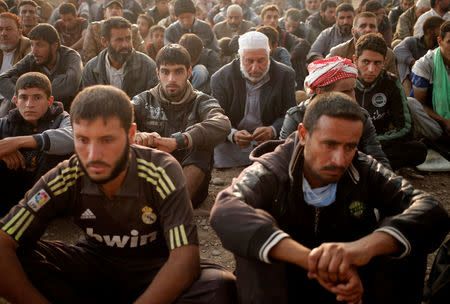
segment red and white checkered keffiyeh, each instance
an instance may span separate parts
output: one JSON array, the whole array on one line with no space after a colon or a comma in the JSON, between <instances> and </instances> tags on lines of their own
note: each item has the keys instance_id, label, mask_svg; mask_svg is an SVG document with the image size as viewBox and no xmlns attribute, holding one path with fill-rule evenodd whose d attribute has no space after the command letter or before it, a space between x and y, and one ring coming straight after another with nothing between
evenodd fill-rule
<instances>
[{"instance_id":1,"label":"red and white checkered keffiyeh","mask_svg":"<svg viewBox=\"0 0 450 304\"><path fill-rule=\"evenodd\" d=\"M325 86L342 79L351 78L356 78L358 74L357 68L352 62L351 60L337 56L329 58L315 61L309 64L308 67L309 75L305 78L304 85L305 89L307 89L307 93L312 93L315 88Z\"/></svg>"}]
</instances>

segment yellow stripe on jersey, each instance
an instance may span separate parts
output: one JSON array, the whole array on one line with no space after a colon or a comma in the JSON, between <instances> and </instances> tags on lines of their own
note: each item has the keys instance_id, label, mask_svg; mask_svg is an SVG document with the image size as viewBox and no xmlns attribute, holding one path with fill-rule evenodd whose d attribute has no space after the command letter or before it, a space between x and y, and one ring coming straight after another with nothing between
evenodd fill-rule
<instances>
[{"instance_id":1,"label":"yellow stripe on jersey","mask_svg":"<svg viewBox=\"0 0 450 304\"><path fill-rule=\"evenodd\" d=\"M179 234L179 231L178 227L174 227L173 229L174 229L175 238L176 242L176 246L177 248L181 246Z\"/></svg>"},{"instance_id":2,"label":"yellow stripe on jersey","mask_svg":"<svg viewBox=\"0 0 450 304\"><path fill-rule=\"evenodd\" d=\"M146 166L154 172L156 171L160 173L164 181L168 186L170 188L170 192L174 191L175 189L175 187L172 181L166 173L166 171L161 167L157 167L151 162L149 162L143 159L137 158L138 163L140 163Z\"/></svg>"},{"instance_id":3,"label":"yellow stripe on jersey","mask_svg":"<svg viewBox=\"0 0 450 304\"><path fill-rule=\"evenodd\" d=\"M19 212L2 227L2 230L5 231L21 216L22 216L22 215L26 210L25 208L21 208Z\"/></svg>"},{"instance_id":4,"label":"yellow stripe on jersey","mask_svg":"<svg viewBox=\"0 0 450 304\"><path fill-rule=\"evenodd\" d=\"M51 180L48 184L49 187L58 182L58 180L62 179L64 174L71 171L77 171L78 169L78 167L76 166L72 167L69 167L62 170L60 175L56 176L53 180Z\"/></svg>"},{"instance_id":5,"label":"yellow stripe on jersey","mask_svg":"<svg viewBox=\"0 0 450 304\"><path fill-rule=\"evenodd\" d=\"M187 237L185 231L184 226L183 224L179 226L180 228L180 232L182 239L184 245L188 245Z\"/></svg>"},{"instance_id":6,"label":"yellow stripe on jersey","mask_svg":"<svg viewBox=\"0 0 450 304\"><path fill-rule=\"evenodd\" d=\"M169 230L170 238L170 244L171 250L175 249L174 242L173 229L171 229Z\"/></svg>"},{"instance_id":7,"label":"yellow stripe on jersey","mask_svg":"<svg viewBox=\"0 0 450 304\"><path fill-rule=\"evenodd\" d=\"M22 227L18 232L15 237L15 240L18 241L19 241L20 238L25 230L26 230L33 220L35 216L32 213L31 215Z\"/></svg>"},{"instance_id":8,"label":"yellow stripe on jersey","mask_svg":"<svg viewBox=\"0 0 450 304\"><path fill-rule=\"evenodd\" d=\"M67 191L69 187L75 184L77 179L85 174L83 173L85 172L75 172L75 173L63 176L61 175L58 176L62 176L62 181L59 182L50 187L50 191L51 190L55 196L59 195ZM59 189L59 190L56 189L60 188Z\"/></svg>"},{"instance_id":9,"label":"yellow stripe on jersey","mask_svg":"<svg viewBox=\"0 0 450 304\"><path fill-rule=\"evenodd\" d=\"M157 181L156 181L150 177L144 172L138 172L138 176L141 177L155 186L157 191L160 195L162 199L165 199L166 197L165 193L163 191L158 185Z\"/></svg>"},{"instance_id":10,"label":"yellow stripe on jersey","mask_svg":"<svg viewBox=\"0 0 450 304\"><path fill-rule=\"evenodd\" d=\"M160 185L165 192L165 193L169 195L171 192L168 188L166 184L159 173L155 172L144 165L137 165L138 169L143 171L147 173L150 176L154 178L156 178L156 180Z\"/></svg>"},{"instance_id":11,"label":"yellow stripe on jersey","mask_svg":"<svg viewBox=\"0 0 450 304\"><path fill-rule=\"evenodd\" d=\"M27 210L24 215L20 217L20 218L15 224L15 225L8 229L6 232L10 235L14 234L16 230L20 227L25 220L30 214L31 213Z\"/></svg>"}]
</instances>

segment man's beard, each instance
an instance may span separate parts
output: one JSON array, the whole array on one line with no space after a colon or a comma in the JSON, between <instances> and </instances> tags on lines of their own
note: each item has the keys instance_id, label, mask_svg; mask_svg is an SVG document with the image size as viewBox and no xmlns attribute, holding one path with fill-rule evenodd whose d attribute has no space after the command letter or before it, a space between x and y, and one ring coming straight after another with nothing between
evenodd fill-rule
<instances>
[{"instance_id":1,"label":"man's beard","mask_svg":"<svg viewBox=\"0 0 450 304\"><path fill-rule=\"evenodd\" d=\"M339 28L340 33L341 31L342 36L347 36L351 34L351 31L352 27L350 26L345 25L347 26L344 27L338 26Z\"/></svg>"},{"instance_id":2,"label":"man's beard","mask_svg":"<svg viewBox=\"0 0 450 304\"><path fill-rule=\"evenodd\" d=\"M79 162L82 169L85 174L87 175L91 182L101 185L101 184L105 184L113 180L121 174L128 166L129 161L130 147L128 139L127 138L127 142L122 154L120 158L114 165L114 167L109 176L102 179L93 179L89 174L86 169L84 165L81 161ZM109 165L101 161L97 161L95 162L87 163L87 166L96 163L104 165ZM79 160L81 159L78 154L79 153L76 153Z\"/></svg>"},{"instance_id":3,"label":"man's beard","mask_svg":"<svg viewBox=\"0 0 450 304\"><path fill-rule=\"evenodd\" d=\"M257 83L264 78L267 73L268 73L270 66L270 57L269 59L266 68L260 77L251 77L247 72L244 67L242 59L240 61L240 69L243 76L247 79L253 83Z\"/></svg>"},{"instance_id":4,"label":"man's beard","mask_svg":"<svg viewBox=\"0 0 450 304\"><path fill-rule=\"evenodd\" d=\"M18 40L17 42L8 44L4 43L0 43L0 50L5 51L3 52L10 50L12 50L16 48L18 44Z\"/></svg>"},{"instance_id":5,"label":"man's beard","mask_svg":"<svg viewBox=\"0 0 450 304\"><path fill-rule=\"evenodd\" d=\"M108 55L115 61L121 64L125 63L131 54L132 49L130 48L122 48L117 51L114 50L111 46L112 45L108 45ZM127 53L123 54L122 55L121 51L127 51Z\"/></svg>"}]
</instances>

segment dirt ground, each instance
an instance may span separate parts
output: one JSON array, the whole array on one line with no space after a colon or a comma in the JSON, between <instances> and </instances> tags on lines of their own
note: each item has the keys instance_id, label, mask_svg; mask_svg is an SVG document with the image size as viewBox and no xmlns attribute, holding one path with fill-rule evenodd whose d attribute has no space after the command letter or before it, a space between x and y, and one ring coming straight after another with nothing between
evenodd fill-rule
<instances>
[{"instance_id":1,"label":"dirt ground","mask_svg":"<svg viewBox=\"0 0 450 304\"><path fill-rule=\"evenodd\" d=\"M211 227L208 221L209 211L213 205L215 198L219 191L230 185L233 178L238 176L242 168L233 168L235 169L213 170L212 184L210 186L210 193L208 197L201 207L194 212L198 230L200 244L201 258L208 261L220 264L233 272L235 265L233 255L228 251L223 248L220 241ZM415 187L431 193L444 204L448 212L450 212L450 173L420 173L424 178L411 177L405 176ZM62 240L67 242L74 243L83 238L81 231L69 221L65 219L63 220L57 220L52 223L44 234L43 239ZM433 255L429 255L428 269L431 265Z\"/></svg>"}]
</instances>

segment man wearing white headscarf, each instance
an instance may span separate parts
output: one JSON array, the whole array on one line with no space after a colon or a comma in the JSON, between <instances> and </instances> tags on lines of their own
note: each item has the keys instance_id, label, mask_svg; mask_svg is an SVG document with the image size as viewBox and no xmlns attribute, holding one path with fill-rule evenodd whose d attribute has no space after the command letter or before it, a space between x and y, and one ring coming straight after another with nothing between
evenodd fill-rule
<instances>
[{"instance_id":1,"label":"man wearing white headscarf","mask_svg":"<svg viewBox=\"0 0 450 304\"><path fill-rule=\"evenodd\" d=\"M295 73L293 69L270 59L269 55L270 50L267 36L261 33L252 31L239 37L239 58L226 65L213 75L211 79L211 85L212 95L217 99L232 123L232 130L227 139L216 147L214 155L215 167L220 168L226 168L247 165L251 163L248 157L251 150L260 143L278 137L285 112L291 107L295 105Z\"/></svg>"},{"instance_id":2,"label":"man wearing white headscarf","mask_svg":"<svg viewBox=\"0 0 450 304\"><path fill-rule=\"evenodd\" d=\"M348 59L337 56L325 59L314 61L308 65L308 70L309 74L305 79L305 88L312 97L291 108L287 111L280 133L280 139L285 139L298 128L298 124L302 122L307 107L315 96L325 93L332 92L340 92L346 94L356 102L355 95L356 80L358 73L356 66ZM361 108L366 118L361 139L358 145L360 151L373 157L383 164L386 168L391 168L390 164L379 142L376 138L376 131L367 111Z\"/></svg>"}]
</instances>

